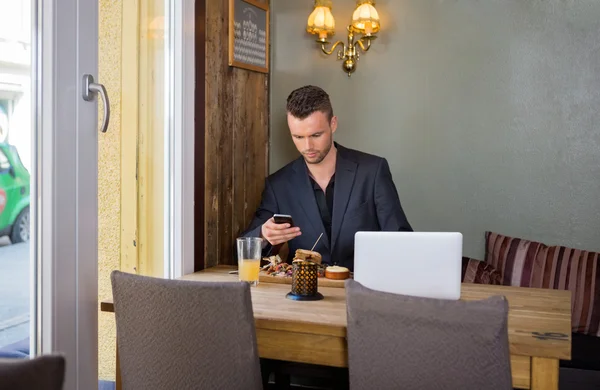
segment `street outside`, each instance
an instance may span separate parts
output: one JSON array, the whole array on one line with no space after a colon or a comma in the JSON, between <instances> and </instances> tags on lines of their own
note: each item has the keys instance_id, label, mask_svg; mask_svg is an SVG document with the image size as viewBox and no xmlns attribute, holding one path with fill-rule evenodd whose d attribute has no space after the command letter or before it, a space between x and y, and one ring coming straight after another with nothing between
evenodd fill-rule
<instances>
[{"instance_id":1,"label":"street outside","mask_svg":"<svg viewBox=\"0 0 600 390\"><path fill-rule=\"evenodd\" d=\"M29 216L28 212L30 189L30 179L34 134L35 97L32 86L32 34L34 27L31 23L34 2L26 0L0 1L0 232L10 231L10 226L29 225ZM22 242L12 244L8 237L0 236L0 349L6 346L29 338L30 328L30 246L28 230L26 236L14 240ZM27 206L27 214L20 213ZM14 215L24 215L21 220Z\"/></svg>"},{"instance_id":2,"label":"street outside","mask_svg":"<svg viewBox=\"0 0 600 390\"><path fill-rule=\"evenodd\" d=\"M30 302L30 256L30 242L11 244L7 237L2 237L0 240L0 348L18 341L25 339L29 336Z\"/></svg>"}]
</instances>

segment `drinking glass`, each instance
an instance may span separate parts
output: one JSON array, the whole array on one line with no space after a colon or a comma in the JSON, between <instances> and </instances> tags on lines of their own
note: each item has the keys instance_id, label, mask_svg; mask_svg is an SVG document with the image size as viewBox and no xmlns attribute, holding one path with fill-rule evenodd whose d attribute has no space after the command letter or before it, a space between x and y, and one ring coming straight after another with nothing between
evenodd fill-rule
<instances>
[{"instance_id":1,"label":"drinking glass","mask_svg":"<svg viewBox=\"0 0 600 390\"><path fill-rule=\"evenodd\" d=\"M259 281L260 262L262 253L262 249L263 239L255 237L244 237L237 239L238 263L238 270L239 280L247 282L253 286L257 286Z\"/></svg>"}]
</instances>

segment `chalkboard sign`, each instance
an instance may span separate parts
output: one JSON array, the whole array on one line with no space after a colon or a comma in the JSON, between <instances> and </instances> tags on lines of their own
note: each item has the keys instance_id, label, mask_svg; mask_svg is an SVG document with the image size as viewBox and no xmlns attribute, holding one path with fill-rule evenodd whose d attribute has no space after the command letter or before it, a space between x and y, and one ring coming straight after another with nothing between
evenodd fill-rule
<instances>
[{"instance_id":1,"label":"chalkboard sign","mask_svg":"<svg viewBox=\"0 0 600 390\"><path fill-rule=\"evenodd\" d=\"M269 73L269 13L268 4L264 4L253 0L230 0L229 5L229 65L246 69L265 73Z\"/></svg>"}]
</instances>

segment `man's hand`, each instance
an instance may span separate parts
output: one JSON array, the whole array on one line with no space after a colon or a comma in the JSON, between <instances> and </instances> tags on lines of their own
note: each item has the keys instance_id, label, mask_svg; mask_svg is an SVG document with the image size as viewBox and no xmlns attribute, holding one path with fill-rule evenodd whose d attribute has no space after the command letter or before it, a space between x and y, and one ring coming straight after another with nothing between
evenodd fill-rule
<instances>
[{"instance_id":1,"label":"man's hand","mask_svg":"<svg viewBox=\"0 0 600 390\"><path fill-rule=\"evenodd\" d=\"M273 216L263 224L261 228L261 233L262 237L266 239L271 245L276 245L284 243L302 234L299 227L290 227L290 224L286 223L282 224L276 224L274 221Z\"/></svg>"}]
</instances>

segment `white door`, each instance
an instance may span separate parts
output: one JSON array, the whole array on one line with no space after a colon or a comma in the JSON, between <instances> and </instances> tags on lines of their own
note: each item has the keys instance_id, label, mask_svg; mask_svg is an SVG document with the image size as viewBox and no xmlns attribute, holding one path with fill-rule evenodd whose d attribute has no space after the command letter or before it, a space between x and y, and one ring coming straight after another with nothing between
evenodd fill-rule
<instances>
[{"instance_id":1,"label":"white door","mask_svg":"<svg viewBox=\"0 0 600 390\"><path fill-rule=\"evenodd\" d=\"M111 297L109 274L114 269L161 277L176 277L193 271L194 135L194 0L0 0L0 357L24 358L58 352L67 356L65 389L94 389L114 381L114 317L99 316L98 300ZM109 95L104 97L103 81L107 84ZM104 134L109 117L115 119Z\"/></svg>"},{"instance_id":2,"label":"white door","mask_svg":"<svg viewBox=\"0 0 600 390\"><path fill-rule=\"evenodd\" d=\"M98 66L98 0L45 0L37 2L37 67L38 103L37 144L39 160L34 163L37 179L33 192L40 203L34 205L34 215L39 225L36 233L40 239L33 239L39 263L36 294L38 306L36 323L37 339L33 347L37 355L59 351L67 357L65 389L93 389L98 387L97 341L98 327L98 290L97 263L98 209L97 205L98 137L102 135L98 127L98 100L103 89L101 85L89 84L92 78L97 78Z\"/></svg>"},{"instance_id":3,"label":"white door","mask_svg":"<svg viewBox=\"0 0 600 390\"><path fill-rule=\"evenodd\" d=\"M33 40L33 83L37 92L35 130L32 175L32 212L33 222L31 246L34 262L32 305L35 309L32 323L31 355L61 352L67 357L65 389L98 389L98 293L98 235L98 177L99 143L111 133L105 133L110 117L108 97L98 76L99 48L99 4L108 4L98 0L32 0L36 35ZM193 178L194 88L194 23L193 0L123 1L123 15L131 5L163 7L154 20L140 18L141 38L147 32L159 31L160 48L154 61L164 61L162 88L155 103L164 127L148 154L160 149L161 160L151 162L164 167L161 184L154 187L154 198L162 199L164 216L160 225L154 224L155 237L147 234L149 241L158 236L164 243L164 271L157 271L161 276L172 277L193 271ZM143 79L144 69L139 68L138 83L147 89L138 89L141 98L148 90L147 79ZM141 108L145 103L139 98L137 103ZM138 229L150 228L144 222ZM134 268L125 271L137 272Z\"/></svg>"}]
</instances>

